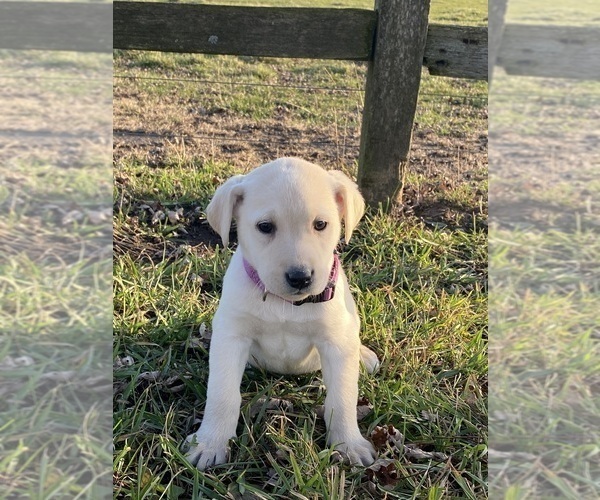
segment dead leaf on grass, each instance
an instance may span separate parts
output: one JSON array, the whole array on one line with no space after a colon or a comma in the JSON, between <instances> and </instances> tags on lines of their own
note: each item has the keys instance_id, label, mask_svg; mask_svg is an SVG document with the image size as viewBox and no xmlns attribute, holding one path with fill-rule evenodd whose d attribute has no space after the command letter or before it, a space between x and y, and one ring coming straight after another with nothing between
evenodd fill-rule
<instances>
[{"instance_id":1,"label":"dead leaf on grass","mask_svg":"<svg viewBox=\"0 0 600 500\"><path fill-rule=\"evenodd\" d=\"M123 357L117 357L113 364L113 368L119 368L132 366L134 364L134 360L132 356L125 356Z\"/></svg>"},{"instance_id":2,"label":"dead leaf on grass","mask_svg":"<svg viewBox=\"0 0 600 500\"><path fill-rule=\"evenodd\" d=\"M158 210L153 212L151 220L151 225L155 225L164 220L166 217L165 213L161 210Z\"/></svg>"},{"instance_id":3,"label":"dead leaf on grass","mask_svg":"<svg viewBox=\"0 0 600 500\"><path fill-rule=\"evenodd\" d=\"M157 381L160 377L160 371L149 371L147 372L143 372L139 374L137 378L140 380L155 381Z\"/></svg>"},{"instance_id":4,"label":"dead leaf on grass","mask_svg":"<svg viewBox=\"0 0 600 500\"><path fill-rule=\"evenodd\" d=\"M448 456L440 452L428 452L421 449L414 444L409 443L405 443L405 439L402 433L391 424L386 426L378 426L371 432L371 439L377 449L382 453L390 452L395 455L404 455L408 460L413 459L417 460L426 459L443 462L448 460Z\"/></svg>"},{"instance_id":5,"label":"dead leaf on grass","mask_svg":"<svg viewBox=\"0 0 600 500\"><path fill-rule=\"evenodd\" d=\"M189 276L189 280L194 283L196 283L200 286L202 286L204 283L204 279L200 276L195 273L193 273Z\"/></svg>"},{"instance_id":6,"label":"dead leaf on grass","mask_svg":"<svg viewBox=\"0 0 600 500\"><path fill-rule=\"evenodd\" d=\"M140 373L137 377L137 381L138 385L142 381L154 382L161 387L160 389L168 392L175 393L181 392L185 387L184 379L190 379L189 375L182 376L178 375L173 375L166 377L159 371L149 371Z\"/></svg>"},{"instance_id":7,"label":"dead leaf on grass","mask_svg":"<svg viewBox=\"0 0 600 500\"><path fill-rule=\"evenodd\" d=\"M178 208L175 210L171 210L167 211L167 216L171 224L175 224L182 220L183 218L183 208Z\"/></svg>"},{"instance_id":8,"label":"dead leaf on grass","mask_svg":"<svg viewBox=\"0 0 600 500\"><path fill-rule=\"evenodd\" d=\"M212 336L212 331L207 327L206 323L202 323L199 328L198 332L201 339L210 340Z\"/></svg>"},{"instance_id":9,"label":"dead leaf on grass","mask_svg":"<svg viewBox=\"0 0 600 500\"><path fill-rule=\"evenodd\" d=\"M396 461L391 459L378 459L370 466L366 468L365 473L368 482L375 484L379 484L383 487L390 487L396 485L400 478L400 476L396 465Z\"/></svg>"},{"instance_id":10,"label":"dead leaf on grass","mask_svg":"<svg viewBox=\"0 0 600 500\"><path fill-rule=\"evenodd\" d=\"M373 411L373 405L369 402L367 398L362 397L358 399L357 406L357 421L361 421Z\"/></svg>"},{"instance_id":11,"label":"dead leaf on grass","mask_svg":"<svg viewBox=\"0 0 600 500\"><path fill-rule=\"evenodd\" d=\"M15 368L25 367L33 365L34 361L32 357L26 355L14 357L12 356L5 356L0 362L0 370L7 370Z\"/></svg>"},{"instance_id":12,"label":"dead leaf on grass","mask_svg":"<svg viewBox=\"0 0 600 500\"><path fill-rule=\"evenodd\" d=\"M84 214L82 211L78 210L71 210L64 215L61 221L61 225L66 225L70 224L74 222L79 222L84 219Z\"/></svg>"},{"instance_id":13,"label":"dead leaf on grass","mask_svg":"<svg viewBox=\"0 0 600 500\"><path fill-rule=\"evenodd\" d=\"M112 214L112 208L106 208L99 210L90 210L86 211L86 215L88 219L91 224L96 225L100 224L109 220Z\"/></svg>"},{"instance_id":14,"label":"dead leaf on grass","mask_svg":"<svg viewBox=\"0 0 600 500\"><path fill-rule=\"evenodd\" d=\"M404 442L404 435L392 425L390 424L386 426L376 426L371 433L371 439L376 448L380 450L387 448L387 444L393 449L400 450Z\"/></svg>"},{"instance_id":15,"label":"dead leaf on grass","mask_svg":"<svg viewBox=\"0 0 600 500\"><path fill-rule=\"evenodd\" d=\"M407 458L420 460L423 459L428 459L442 462L448 460L448 456L446 454L439 452L428 452L424 451L413 444L404 445L404 454Z\"/></svg>"},{"instance_id":16,"label":"dead leaf on grass","mask_svg":"<svg viewBox=\"0 0 600 500\"><path fill-rule=\"evenodd\" d=\"M202 323L198 329L198 336L190 336L188 344L190 348L203 348L208 349L212 335L212 332L206 323Z\"/></svg>"},{"instance_id":17,"label":"dead leaf on grass","mask_svg":"<svg viewBox=\"0 0 600 500\"><path fill-rule=\"evenodd\" d=\"M39 379L43 381L62 382L68 382L73 380L78 374L77 372L73 371L50 371L52 372L47 372L43 374Z\"/></svg>"}]
</instances>

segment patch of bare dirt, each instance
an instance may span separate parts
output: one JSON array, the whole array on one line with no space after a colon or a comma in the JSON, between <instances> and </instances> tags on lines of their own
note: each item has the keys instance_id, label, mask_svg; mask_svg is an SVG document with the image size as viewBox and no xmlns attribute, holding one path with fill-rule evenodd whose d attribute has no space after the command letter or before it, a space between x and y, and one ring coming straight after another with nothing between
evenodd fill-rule
<instances>
[{"instance_id":1,"label":"patch of bare dirt","mask_svg":"<svg viewBox=\"0 0 600 500\"><path fill-rule=\"evenodd\" d=\"M0 128L0 163L9 166L13 162L39 164L70 168L82 168L106 159L110 143L112 94L109 80L91 78L84 70L73 70L70 79L52 80L51 75L46 78L47 68L13 68L14 74L20 74L21 78L0 78L0 114L2 121ZM11 67L10 59L5 61L7 68Z\"/></svg>"},{"instance_id":2,"label":"patch of bare dirt","mask_svg":"<svg viewBox=\"0 0 600 500\"><path fill-rule=\"evenodd\" d=\"M454 226L471 226L465 219L477 214L483 216L487 205L486 194L479 188L487 174L487 135L479 133L461 137L439 137L434 132L417 130L414 135L411 162L411 173L418 176L418 181L408 183L405 193L405 208L411 213L432 222L438 222ZM349 167L357 161L359 149L359 130L355 129L341 137L334 129L311 127L303 129L280 122L265 120L258 123L230 117L211 124L211 129L203 136L193 133L183 136L186 154L197 158L199 162L209 160L233 163L245 170L282 156L298 156L328 167ZM114 161L134 157L140 159L151 168L165 166L170 144L182 140L180 135L129 131L116 125L114 137ZM444 196L459 188L465 193L460 201L452 202L446 200Z\"/></svg>"},{"instance_id":3,"label":"patch of bare dirt","mask_svg":"<svg viewBox=\"0 0 600 500\"><path fill-rule=\"evenodd\" d=\"M308 125L279 114L269 119L253 120L221 108L201 109L173 96L166 96L161 102L147 103L133 91L118 88L115 103L113 155L115 163L131 160L156 168L168 165L176 143L187 158L191 157L200 164L206 161L221 161L236 165L242 172L281 156L298 156L328 168L340 168L352 171L358 160L361 128L356 123L339 128L335 124L320 126ZM398 217L416 217L432 227L462 228L469 231L487 228L487 197L483 187L487 177L487 130L441 136L434 131L416 125L413 137L411 171L405 191L403 206L394 210ZM176 249L163 237L155 241L135 229L128 235L116 235L115 251L130 251L140 257L140 252L153 259L171 255ZM198 252L221 241L203 222L190 217L195 207L184 207L183 234L178 234Z\"/></svg>"},{"instance_id":4,"label":"patch of bare dirt","mask_svg":"<svg viewBox=\"0 0 600 500\"><path fill-rule=\"evenodd\" d=\"M600 163L600 153L597 146L600 142L600 135L583 131L581 133L559 134L541 133L537 135L522 135L506 132L492 136L494 146L490 158L490 172L491 188L490 193L491 223L510 229L517 227L544 230L556 229L571 232L579 228L600 228L600 184L597 180L597 170Z\"/></svg>"}]
</instances>

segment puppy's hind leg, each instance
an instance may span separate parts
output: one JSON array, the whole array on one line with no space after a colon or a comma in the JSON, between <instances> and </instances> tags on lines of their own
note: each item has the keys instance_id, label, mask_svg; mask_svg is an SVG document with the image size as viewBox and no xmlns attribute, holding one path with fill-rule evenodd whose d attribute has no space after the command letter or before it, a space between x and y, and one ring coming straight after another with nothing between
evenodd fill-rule
<instances>
[{"instance_id":1,"label":"puppy's hind leg","mask_svg":"<svg viewBox=\"0 0 600 500\"><path fill-rule=\"evenodd\" d=\"M360 359L368 373L373 374L379 369L380 365L377 355L371 350L365 346L361 344L360 351Z\"/></svg>"}]
</instances>

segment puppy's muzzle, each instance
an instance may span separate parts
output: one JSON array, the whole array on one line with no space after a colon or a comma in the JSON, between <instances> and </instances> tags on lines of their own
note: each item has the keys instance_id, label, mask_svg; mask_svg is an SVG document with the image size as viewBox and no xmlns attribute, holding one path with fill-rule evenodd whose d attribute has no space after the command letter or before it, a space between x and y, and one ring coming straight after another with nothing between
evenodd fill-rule
<instances>
[{"instance_id":1,"label":"puppy's muzzle","mask_svg":"<svg viewBox=\"0 0 600 500\"><path fill-rule=\"evenodd\" d=\"M289 269L285 274L286 280L290 287L299 290L299 291L310 287L313 281L314 271L303 267L295 267Z\"/></svg>"}]
</instances>

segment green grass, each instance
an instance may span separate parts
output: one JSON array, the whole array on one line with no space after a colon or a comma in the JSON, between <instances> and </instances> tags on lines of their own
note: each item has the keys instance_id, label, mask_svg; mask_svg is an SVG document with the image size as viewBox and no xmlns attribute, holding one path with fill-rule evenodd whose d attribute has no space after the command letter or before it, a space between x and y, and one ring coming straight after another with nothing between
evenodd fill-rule
<instances>
[{"instance_id":1,"label":"green grass","mask_svg":"<svg viewBox=\"0 0 600 500\"><path fill-rule=\"evenodd\" d=\"M325 424L313 414L316 406L323 403L324 392L319 373L289 378L248 370L242 383L242 416L230 463L202 474L187 466L178 449L185 436L195 428L195 419L201 418L206 391L208 351L198 332L203 324L208 327L217 305L223 276L232 252L201 246L184 250L179 257L153 262L124 254L115 260L115 356L131 356L134 364L115 370L118 393L115 400L115 489L117 496L221 496L254 491L256 498L286 498L293 494L322 498L339 491L341 498L365 495L364 471L331 462L331 451L325 445ZM414 445L452 457L445 463L394 456L400 479L390 487L393 497L455 495L473 498L485 496L486 405L485 304L485 232L432 231L415 221L400 222L388 214L369 212L343 257L363 323L363 341L375 349L383 361L379 375L361 377L360 394L373 404L374 410L360 425L367 434L377 425L394 425ZM115 216L115 232L122 235L133 218L139 219L138 232L178 246L182 243L168 226L152 227L139 209L138 201L160 200L165 206L184 205L191 219L194 206L205 207L214 187L214 177L222 178L236 171L229 165L207 163L154 169L122 163L116 173L125 181L115 193L117 202L126 194L131 203ZM294 413L264 412L251 416L250 408L263 396L282 398L293 403ZM158 379L149 382L141 374L158 371ZM373 486L382 495L384 481ZM190 227L189 219L178 227Z\"/></svg>"},{"instance_id":2,"label":"green grass","mask_svg":"<svg viewBox=\"0 0 600 500\"><path fill-rule=\"evenodd\" d=\"M598 125L596 109L600 93L598 82L508 76L500 72L495 76L490 103L491 158L490 179L490 198L495 200L491 211L496 222L490 226L490 392L490 495L512 498L597 498L600 493L598 457L599 448L597 395L600 379L598 315L597 305L600 294L599 184L595 173L600 158L596 148ZM597 25L600 15L596 2L583 1L574 10L571 3L562 1L549 4L537 1L509 2L507 22L583 26Z\"/></svg>"},{"instance_id":3,"label":"green grass","mask_svg":"<svg viewBox=\"0 0 600 500\"><path fill-rule=\"evenodd\" d=\"M599 492L597 455L599 438L597 424L599 410L595 396L600 377L597 303L600 296L600 268L598 264L600 242L595 232L583 229L572 233L556 230L549 232L493 231L490 241L490 336L490 375L494 397L490 397L490 447L506 455L490 457L493 473L492 492L519 492L520 498L538 498L558 495L562 498L596 498Z\"/></svg>"},{"instance_id":4,"label":"green grass","mask_svg":"<svg viewBox=\"0 0 600 500\"><path fill-rule=\"evenodd\" d=\"M366 75L366 64L344 61L304 60L161 53L138 51L117 51L115 60L116 96L145 94L142 111L138 99L129 99L121 105L132 128L156 122L156 132L177 131L190 134L197 122L182 116L178 107L184 102L193 103L200 98L203 106L197 113L210 115L223 112L241 119L286 121L302 130L308 127L335 127L338 133L357 133L364 97L363 92ZM423 77L417 123L421 129L434 129L439 135L480 130L486 120L481 109L486 106L487 83L429 76L425 69ZM488 3L444 0L432 2L430 21L463 24L486 24ZM321 7L327 6L373 8L371 1L329 2L321 0L306 0L285 5ZM463 106L458 117L457 106L450 97L445 101L439 96L457 96L466 101L473 108ZM244 5L281 5L280 1L250 2L234 1L225 3ZM284 88L305 86L304 90Z\"/></svg>"},{"instance_id":5,"label":"green grass","mask_svg":"<svg viewBox=\"0 0 600 500\"><path fill-rule=\"evenodd\" d=\"M499 71L494 77L495 92L490 103L490 125L498 132L513 131L531 137L539 136L545 134L581 136L581 130L586 130L591 134L595 132L597 119L595 111L600 99L600 83L593 81L575 81L566 79L535 78L507 75Z\"/></svg>"},{"instance_id":6,"label":"green grass","mask_svg":"<svg viewBox=\"0 0 600 500\"><path fill-rule=\"evenodd\" d=\"M347 62L146 53L117 51L115 63L115 88L117 128L187 137L160 142L156 153L143 144L118 152L115 168L114 354L115 358L114 471L115 497L148 498L484 498L487 493L486 233L484 225L459 225L453 231L415 218L369 211L341 257L362 319L362 339L378 353L383 365L378 375L361 375L358 391L374 408L359 424L367 436L378 426L392 425L404 435L409 448L380 449L380 456L389 459L396 478L350 466L338 462L326 444L324 422L315 414L325 395L319 372L290 378L247 369L242 382L242 410L230 463L202 473L187 465L179 449L185 437L196 428L203 415L208 373L208 341L200 332L208 331L220 296L223 276L232 253L209 240L202 219L208 201L221 181L253 165L244 152L229 160L207 156L202 135L230 133L235 137L249 126L254 140L312 140L315 136L352 141L359 132L366 65ZM454 142L484 133L486 114L486 83L424 76L416 130L448 155L454 155ZM485 23L485 3L442 1L432 5L432 22ZM459 167L472 170L473 183L450 182L437 201L468 207L485 191L485 165ZM343 6L373 8L370 1L329 2L308 0L285 4L292 6ZM180 222L152 221L152 212L173 210L184 208ZM426 192L438 182L415 170L411 185ZM263 399L280 398L293 404L293 410L268 410ZM326 164L355 174L355 163L339 159ZM422 458L416 458L410 447L423 451ZM307 145L306 155L320 146ZM275 5L281 2L263 1L255 4Z\"/></svg>"},{"instance_id":7,"label":"green grass","mask_svg":"<svg viewBox=\"0 0 600 500\"><path fill-rule=\"evenodd\" d=\"M549 25L554 24L572 26L597 26L600 19L600 13L597 2L593 0L583 0L577 3L577 7L575 10L572 3L566 0L553 1L551 5L541 0L528 0L524 1L509 2L507 12L507 22L539 24Z\"/></svg>"},{"instance_id":8,"label":"green grass","mask_svg":"<svg viewBox=\"0 0 600 500\"><path fill-rule=\"evenodd\" d=\"M108 440L110 433L110 354L107 350L110 328L111 281L110 210L111 179L105 147L93 140L72 138L66 143L50 134L32 139L25 135L7 140L0 154L0 213L0 330L0 468L1 498L102 498L110 494L110 450ZM3 51L0 56L6 71L2 78L2 95L12 105L5 115L13 128L20 130L65 132L84 124L101 134L108 122L102 120L111 91L104 83L92 83L106 71L108 58L41 53L32 54ZM57 73L74 81L60 84L53 80ZM81 100L82 88L86 88L86 97ZM95 105L89 105L91 92ZM55 121L45 121L50 114ZM48 80L34 78L45 75Z\"/></svg>"},{"instance_id":9,"label":"green grass","mask_svg":"<svg viewBox=\"0 0 600 500\"><path fill-rule=\"evenodd\" d=\"M116 87L117 93L142 94L146 96L143 116L156 116L157 132L162 133L174 129L188 132L195 124L175 109L186 101L191 103L201 97L203 107L196 112L204 114L226 113L247 120L284 119L302 129L313 126L335 126L344 134L359 128L360 113L363 106L366 65L341 61L318 61L220 56L186 55L128 51L115 61ZM417 114L418 127L447 135L460 130L469 133L481 127L484 120L482 109L486 104L487 84L447 78L431 77L424 72L421 89L421 97ZM131 99L124 108L133 127L140 123L135 119L137 102ZM463 103L470 105L458 116L457 107ZM299 90L288 87L306 87Z\"/></svg>"},{"instance_id":10,"label":"green grass","mask_svg":"<svg viewBox=\"0 0 600 500\"><path fill-rule=\"evenodd\" d=\"M79 184L70 179L68 184L75 194L67 200L63 189L58 199L51 196L61 189L60 180L50 189L41 176L31 175L49 168L34 168L30 165L20 171L28 177L27 192L31 199L17 205L0 224L0 233L4 241L0 261L0 330L2 334L2 350L0 354L3 382L1 410L2 420L0 455L0 474L3 484L2 498L48 498L52 494L60 498L98 498L106 493L109 480L105 467L110 454L105 440L110 431L106 420L111 408L106 403L111 380L107 377L106 335L110 324L110 250L105 247L108 234L102 225L86 219L63 225L57 208L59 204L66 208L78 206L84 211L106 203L106 196L98 198L98 187L106 177L106 170L88 168L86 182ZM96 200L87 196L85 208L79 204L78 187L83 193L90 177L96 180ZM7 208L18 194L10 191L2 208ZM29 359L26 364L13 367L10 360Z\"/></svg>"}]
</instances>

